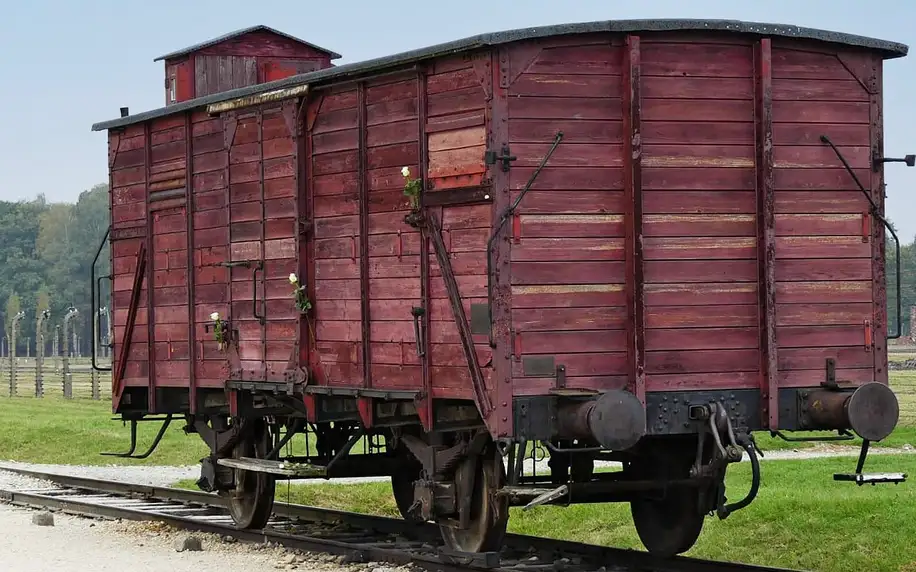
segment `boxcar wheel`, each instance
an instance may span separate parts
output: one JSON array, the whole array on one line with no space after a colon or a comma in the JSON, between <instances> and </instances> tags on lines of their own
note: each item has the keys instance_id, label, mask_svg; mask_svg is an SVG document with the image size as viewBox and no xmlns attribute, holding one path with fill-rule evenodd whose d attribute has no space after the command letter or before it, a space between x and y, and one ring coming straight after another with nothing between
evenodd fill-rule
<instances>
[{"instance_id":1,"label":"boxcar wheel","mask_svg":"<svg viewBox=\"0 0 916 572\"><path fill-rule=\"evenodd\" d=\"M229 491L228 503L230 514L237 528L244 529L261 529L265 527L272 513L275 491L275 477L267 473L234 469L236 482L240 485ZM271 447L270 434L264 422L257 422L250 437L240 442L233 451L233 458L247 457L265 458Z\"/></svg>"},{"instance_id":2,"label":"boxcar wheel","mask_svg":"<svg viewBox=\"0 0 916 572\"><path fill-rule=\"evenodd\" d=\"M440 525L441 535L447 547L456 551L477 552L500 551L505 534L509 515L507 497L498 497L496 493L505 481L505 470L501 459L496 452L492 454L482 454L473 459L463 461L463 463L476 463L473 493L471 497L471 509L470 524L467 529L460 529L446 525Z\"/></svg>"},{"instance_id":3,"label":"boxcar wheel","mask_svg":"<svg viewBox=\"0 0 916 572\"><path fill-rule=\"evenodd\" d=\"M701 533L706 514L700 505L701 489L693 487L668 488L661 498L648 496L630 501L631 513L638 536L645 547L650 553L665 557L673 556L689 550L695 543ZM688 477L692 459L689 446L679 450L667 447L660 447L632 466L640 478L655 479L672 479Z\"/></svg>"},{"instance_id":4,"label":"boxcar wheel","mask_svg":"<svg viewBox=\"0 0 916 572\"><path fill-rule=\"evenodd\" d=\"M650 553L665 557L669 557L689 550L698 538L703 526L705 515L699 509L699 497L697 489L685 489L681 490L669 490L663 499L642 499L631 501L631 512L638 535L642 543Z\"/></svg>"},{"instance_id":5,"label":"boxcar wheel","mask_svg":"<svg viewBox=\"0 0 916 572\"><path fill-rule=\"evenodd\" d=\"M412 515L410 511L415 499L414 482L420 478L422 469L421 463L410 453L400 448L396 457L398 461L397 468L391 477L392 491L396 505L401 515L405 520L422 521L422 518Z\"/></svg>"}]
</instances>

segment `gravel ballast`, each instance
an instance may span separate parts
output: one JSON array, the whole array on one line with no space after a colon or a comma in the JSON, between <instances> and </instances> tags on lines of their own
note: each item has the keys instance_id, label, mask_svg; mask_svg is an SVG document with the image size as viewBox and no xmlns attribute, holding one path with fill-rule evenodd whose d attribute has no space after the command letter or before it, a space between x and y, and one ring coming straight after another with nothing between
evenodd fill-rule
<instances>
[{"instance_id":1,"label":"gravel ballast","mask_svg":"<svg viewBox=\"0 0 916 572\"><path fill-rule=\"evenodd\" d=\"M338 556L295 552L275 545L242 543L211 534L192 533L174 529L158 522L115 521L78 517L60 513L54 513L54 526L39 526L32 523L33 516L43 512L0 503L0 552L3 556L2 570L38 572L85 571L104 572L123 572L127 561L130 569L148 572L198 572L209 569L236 570L298 570L314 572L412 572L412 567L394 567L383 563L343 564ZM201 548L187 550L189 544Z\"/></svg>"}]
</instances>

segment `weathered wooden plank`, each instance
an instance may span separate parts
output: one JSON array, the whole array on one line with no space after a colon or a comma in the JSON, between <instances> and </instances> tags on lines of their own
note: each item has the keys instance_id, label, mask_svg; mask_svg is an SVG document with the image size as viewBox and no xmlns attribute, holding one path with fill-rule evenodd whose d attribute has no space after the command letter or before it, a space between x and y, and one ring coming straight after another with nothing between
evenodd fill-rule
<instances>
[{"instance_id":1,"label":"weathered wooden plank","mask_svg":"<svg viewBox=\"0 0 916 572\"><path fill-rule=\"evenodd\" d=\"M600 238L525 238L514 245L511 252L512 262L531 262L561 260L572 262L579 261L622 261L624 257L624 246L622 237L610 239L602 237ZM481 244L475 244L477 250L484 250L480 246L485 246L486 238L484 237ZM454 242L450 251L455 252Z\"/></svg>"},{"instance_id":2,"label":"weathered wooden plank","mask_svg":"<svg viewBox=\"0 0 916 572\"><path fill-rule=\"evenodd\" d=\"M755 220L753 216L740 214L692 215L657 215L653 214L643 216L643 231L645 237L660 237L701 236L710 237L719 236L742 237L756 236Z\"/></svg>"},{"instance_id":3,"label":"weathered wooden plank","mask_svg":"<svg viewBox=\"0 0 916 572\"><path fill-rule=\"evenodd\" d=\"M541 285L554 284L559 285L605 283L617 283L621 284L625 282L625 268L622 261L613 262L514 262L512 266L511 285Z\"/></svg>"},{"instance_id":4,"label":"weathered wooden plank","mask_svg":"<svg viewBox=\"0 0 916 572\"><path fill-rule=\"evenodd\" d=\"M660 97L645 97L642 101L642 116L644 122L673 121L704 122L708 121L725 122L744 122L753 124L754 116L754 110L751 102L742 100L716 99L668 99Z\"/></svg>"},{"instance_id":5,"label":"weathered wooden plank","mask_svg":"<svg viewBox=\"0 0 916 572\"><path fill-rule=\"evenodd\" d=\"M757 306L750 304L727 304L723 305L699 306L648 306L646 312L646 327L658 329L671 328L690 328L705 327L709 328L754 327L757 323Z\"/></svg>"},{"instance_id":6,"label":"weathered wooden plank","mask_svg":"<svg viewBox=\"0 0 916 572\"><path fill-rule=\"evenodd\" d=\"M646 260L644 267L644 274L646 283L695 283L728 282L734 283L749 282L756 282L757 276L756 258L746 260Z\"/></svg>"},{"instance_id":7,"label":"weathered wooden plank","mask_svg":"<svg viewBox=\"0 0 916 572\"><path fill-rule=\"evenodd\" d=\"M718 122L714 123L689 121L647 121L642 124L642 137L645 144L708 145L716 146L739 145L754 145L754 124L750 122ZM683 150L688 153L691 148L687 147Z\"/></svg>"},{"instance_id":8,"label":"weathered wooden plank","mask_svg":"<svg viewBox=\"0 0 916 572\"><path fill-rule=\"evenodd\" d=\"M626 309L622 306L598 308L516 308L512 310L512 324L517 331L524 332L534 331L589 330L620 330L625 329L627 317Z\"/></svg>"},{"instance_id":9,"label":"weathered wooden plank","mask_svg":"<svg viewBox=\"0 0 916 572\"><path fill-rule=\"evenodd\" d=\"M716 373L747 372L752 372L757 370L759 363L759 352L755 349L715 349L699 350L690 349L686 350L658 351L646 351L646 374L657 374Z\"/></svg>"},{"instance_id":10,"label":"weathered wooden plank","mask_svg":"<svg viewBox=\"0 0 916 572\"><path fill-rule=\"evenodd\" d=\"M755 86L749 74L747 78L709 77L700 78L696 77L644 77L642 83L643 98L651 99L701 99L724 100L752 100Z\"/></svg>"},{"instance_id":11,"label":"weathered wooden plank","mask_svg":"<svg viewBox=\"0 0 916 572\"><path fill-rule=\"evenodd\" d=\"M811 102L818 101L831 101L864 102L869 101L869 95L855 79L831 81L824 81L820 79L797 79L773 78L773 101L786 100Z\"/></svg>"},{"instance_id":12,"label":"weathered wooden plank","mask_svg":"<svg viewBox=\"0 0 916 572\"><path fill-rule=\"evenodd\" d=\"M591 284L587 285L553 285L531 286L513 286L511 290L514 309L525 308L587 307L623 306L626 301L624 285L620 284Z\"/></svg>"},{"instance_id":13,"label":"weathered wooden plank","mask_svg":"<svg viewBox=\"0 0 916 572\"><path fill-rule=\"evenodd\" d=\"M776 236L776 253L777 259L794 258L806 258L810 259L827 258L858 258L871 256L871 243L863 243L860 236Z\"/></svg>"},{"instance_id":14,"label":"weathered wooden plank","mask_svg":"<svg viewBox=\"0 0 916 572\"><path fill-rule=\"evenodd\" d=\"M709 284L647 284L645 297L647 306L704 306L757 304L757 285L753 283L711 283Z\"/></svg>"},{"instance_id":15,"label":"weathered wooden plank","mask_svg":"<svg viewBox=\"0 0 916 572\"><path fill-rule=\"evenodd\" d=\"M431 117L467 112L473 110L482 109L486 107L485 95L482 89L478 86L436 94L430 94L427 99L427 115Z\"/></svg>"},{"instance_id":16,"label":"weathered wooden plank","mask_svg":"<svg viewBox=\"0 0 916 572\"><path fill-rule=\"evenodd\" d=\"M667 43L646 43L643 49L642 58L642 76L647 77L656 76L730 78L751 78L753 74L752 49L747 45L724 46L699 43L695 44Z\"/></svg>"},{"instance_id":17,"label":"weathered wooden plank","mask_svg":"<svg viewBox=\"0 0 916 572\"><path fill-rule=\"evenodd\" d=\"M642 170L643 189L648 190L754 190L756 184L754 168L680 168L676 169L653 167L647 167ZM803 170L807 172L814 172L809 170Z\"/></svg>"},{"instance_id":18,"label":"weathered wooden plank","mask_svg":"<svg viewBox=\"0 0 916 572\"><path fill-rule=\"evenodd\" d=\"M777 308L781 304L837 303L850 303L871 302L872 296L871 281L813 281L809 282L776 282Z\"/></svg>"},{"instance_id":19,"label":"weathered wooden plank","mask_svg":"<svg viewBox=\"0 0 916 572\"><path fill-rule=\"evenodd\" d=\"M663 350L713 350L736 349L756 349L759 343L757 327L749 328L686 328L664 329L647 329L645 335L647 352Z\"/></svg>"},{"instance_id":20,"label":"weathered wooden plank","mask_svg":"<svg viewBox=\"0 0 916 572\"><path fill-rule=\"evenodd\" d=\"M521 349L523 355L532 354L580 353L603 352L621 352L625 350L626 339L625 330L588 330L586 331L564 331L516 333L515 347Z\"/></svg>"},{"instance_id":21,"label":"weathered wooden plank","mask_svg":"<svg viewBox=\"0 0 916 572\"><path fill-rule=\"evenodd\" d=\"M518 226L521 238L566 238L589 237L623 237L624 216L615 214L611 215L540 215L526 214L519 216Z\"/></svg>"},{"instance_id":22,"label":"weathered wooden plank","mask_svg":"<svg viewBox=\"0 0 916 572\"><path fill-rule=\"evenodd\" d=\"M620 46L613 46L609 44L589 45L546 47L542 49L535 59L526 69L525 73L540 75L564 75L568 74L583 75L620 75L622 71L622 65L623 51Z\"/></svg>"},{"instance_id":23,"label":"weathered wooden plank","mask_svg":"<svg viewBox=\"0 0 916 572\"><path fill-rule=\"evenodd\" d=\"M844 124L852 124L869 125L869 104L864 102L825 101L812 105L807 101L777 100L773 102L773 113L774 123L825 124L839 125Z\"/></svg>"},{"instance_id":24,"label":"weathered wooden plank","mask_svg":"<svg viewBox=\"0 0 916 572\"><path fill-rule=\"evenodd\" d=\"M816 370L825 378L825 368L826 360L833 358L836 362L838 371L847 368L871 368L874 364L874 355L863 346L787 348L781 348L778 354L779 370L784 371L807 370Z\"/></svg>"},{"instance_id":25,"label":"weathered wooden plank","mask_svg":"<svg viewBox=\"0 0 916 572\"><path fill-rule=\"evenodd\" d=\"M609 96L620 94L622 85L620 75L583 75L523 73L513 84L510 89L511 97L526 96L581 97L607 98Z\"/></svg>"},{"instance_id":26,"label":"weathered wooden plank","mask_svg":"<svg viewBox=\"0 0 916 572\"><path fill-rule=\"evenodd\" d=\"M872 308L870 303L827 303L793 304L784 303L776 305L776 322L778 326L831 325L861 325L871 317Z\"/></svg>"},{"instance_id":27,"label":"weathered wooden plank","mask_svg":"<svg viewBox=\"0 0 916 572\"><path fill-rule=\"evenodd\" d=\"M512 121L519 119L531 119L544 120L548 119L567 120L572 119L581 120L600 120L621 121L623 116L622 111L622 101L617 92L607 93L602 97L585 98L581 97L552 97L534 96L509 98L509 116ZM570 111L574 109L575 113L571 119Z\"/></svg>"},{"instance_id":28,"label":"weathered wooden plank","mask_svg":"<svg viewBox=\"0 0 916 572\"><path fill-rule=\"evenodd\" d=\"M696 259L701 260L730 259L753 259L756 255L756 240L751 237L713 237L680 236L676 237L646 237L643 242L644 250L644 259L648 261Z\"/></svg>"},{"instance_id":29,"label":"weathered wooden plank","mask_svg":"<svg viewBox=\"0 0 916 572\"><path fill-rule=\"evenodd\" d=\"M796 49L774 48L772 52L773 66L773 77L780 79L844 80L854 79L849 72L835 54L813 52Z\"/></svg>"},{"instance_id":30,"label":"weathered wooden plank","mask_svg":"<svg viewBox=\"0 0 916 572\"><path fill-rule=\"evenodd\" d=\"M852 146L861 145L863 141L867 141L867 135L869 131L869 125L849 124L825 124L803 123L774 123L773 130L773 140L774 146L783 146L802 145L819 147L824 145L820 138L821 134L828 134L833 142L839 146Z\"/></svg>"},{"instance_id":31,"label":"weathered wooden plank","mask_svg":"<svg viewBox=\"0 0 916 572\"><path fill-rule=\"evenodd\" d=\"M752 190L740 191L725 190L713 191L688 191L670 192L666 190L643 190L643 214L737 214L742 213L753 214L755 210L755 194Z\"/></svg>"}]
</instances>

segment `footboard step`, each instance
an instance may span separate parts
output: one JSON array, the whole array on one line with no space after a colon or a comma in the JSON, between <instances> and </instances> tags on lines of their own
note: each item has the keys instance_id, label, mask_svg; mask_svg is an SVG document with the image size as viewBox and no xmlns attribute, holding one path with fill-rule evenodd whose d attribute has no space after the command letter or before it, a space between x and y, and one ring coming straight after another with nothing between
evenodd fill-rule
<instances>
[{"instance_id":1,"label":"footboard step","mask_svg":"<svg viewBox=\"0 0 916 572\"><path fill-rule=\"evenodd\" d=\"M474 553L458 551L442 547L438 548L438 559L444 563L463 566L471 568L490 569L498 567L500 563L499 552L486 552Z\"/></svg>"},{"instance_id":2,"label":"footboard step","mask_svg":"<svg viewBox=\"0 0 916 572\"><path fill-rule=\"evenodd\" d=\"M236 469L280 475L292 477L323 476L327 473L325 467L302 463L294 463L245 457L236 459L226 458L217 460L217 464Z\"/></svg>"},{"instance_id":3,"label":"footboard step","mask_svg":"<svg viewBox=\"0 0 916 572\"><path fill-rule=\"evenodd\" d=\"M877 473L865 474L860 473L856 474L834 474L834 481L847 481L854 482L860 486L866 484L891 483L898 484L906 481L907 477L907 473Z\"/></svg>"}]
</instances>

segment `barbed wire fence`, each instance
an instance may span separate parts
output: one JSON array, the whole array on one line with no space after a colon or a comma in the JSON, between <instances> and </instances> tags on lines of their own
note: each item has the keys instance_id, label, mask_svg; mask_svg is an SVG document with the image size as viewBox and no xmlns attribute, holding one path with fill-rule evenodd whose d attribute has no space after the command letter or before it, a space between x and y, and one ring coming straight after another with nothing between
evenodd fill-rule
<instances>
[{"instance_id":1,"label":"barbed wire fence","mask_svg":"<svg viewBox=\"0 0 916 572\"><path fill-rule=\"evenodd\" d=\"M0 344L0 394L12 397L32 396L39 398L46 396L57 396L68 398L108 399L111 394L111 350L109 342L112 338L112 324L110 311L106 306L101 308L91 317L96 343L89 344L95 353L94 360L100 370L93 367L93 356L84 357L81 350L83 345L75 325L79 315L78 309L70 306L58 324L48 325L51 315L47 309L36 313L36 340L26 338L23 344L18 338L19 329L26 312L20 311L10 317L7 323L7 333ZM46 356L48 333L51 337L51 356ZM25 355L20 355L24 345Z\"/></svg>"}]
</instances>

